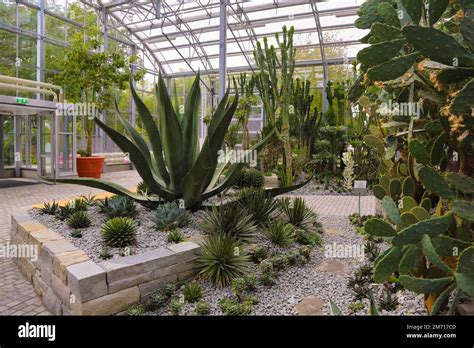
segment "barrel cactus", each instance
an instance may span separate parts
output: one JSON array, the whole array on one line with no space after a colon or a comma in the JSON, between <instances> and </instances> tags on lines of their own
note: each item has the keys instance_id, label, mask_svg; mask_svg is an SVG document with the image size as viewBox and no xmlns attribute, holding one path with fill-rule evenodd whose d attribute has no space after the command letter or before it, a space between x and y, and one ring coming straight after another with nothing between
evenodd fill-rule
<instances>
[{"instance_id":1,"label":"barrel cactus","mask_svg":"<svg viewBox=\"0 0 474 348\"><path fill-rule=\"evenodd\" d=\"M133 219L125 217L116 217L109 220L102 226L101 233L104 241L108 246L113 247L125 247L135 243L136 239L136 233L137 227Z\"/></svg>"}]
</instances>

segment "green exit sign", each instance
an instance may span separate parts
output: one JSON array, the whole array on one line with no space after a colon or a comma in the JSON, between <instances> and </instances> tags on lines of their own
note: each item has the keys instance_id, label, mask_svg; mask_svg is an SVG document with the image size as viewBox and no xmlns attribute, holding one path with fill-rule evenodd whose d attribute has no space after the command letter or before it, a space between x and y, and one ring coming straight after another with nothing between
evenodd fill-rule
<instances>
[{"instance_id":1,"label":"green exit sign","mask_svg":"<svg viewBox=\"0 0 474 348\"><path fill-rule=\"evenodd\" d=\"M22 104L27 104L28 102L28 98L23 98L17 97L16 100L17 103Z\"/></svg>"}]
</instances>

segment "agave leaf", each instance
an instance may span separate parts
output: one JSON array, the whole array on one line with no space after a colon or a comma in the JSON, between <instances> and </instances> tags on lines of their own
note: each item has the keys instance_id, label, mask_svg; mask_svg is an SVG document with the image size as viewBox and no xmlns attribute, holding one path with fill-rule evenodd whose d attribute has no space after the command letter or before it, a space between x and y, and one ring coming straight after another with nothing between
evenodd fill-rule
<instances>
[{"instance_id":1,"label":"agave leaf","mask_svg":"<svg viewBox=\"0 0 474 348\"><path fill-rule=\"evenodd\" d=\"M161 199L158 197L147 197L131 191L125 188L120 185L107 181L91 178L73 178L55 179L41 178L50 182L56 182L68 184L76 184L93 188L101 189L114 194L127 196L139 202L159 201Z\"/></svg>"},{"instance_id":2,"label":"agave leaf","mask_svg":"<svg viewBox=\"0 0 474 348\"><path fill-rule=\"evenodd\" d=\"M184 156L184 171L187 172L191 169L199 154L199 107L201 100L200 78L198 73L190 90L187 95L183 118L181 122L183 144Z\"/></svg>"},{"instance_id":3,"label":"agave leaf","mask_svg":"<svg viewBox=\"0 0 474 348\"><path fill-rule=\"evenodd\" d=\"M220 119L219 123L215 125L214 130L206 136L205 140L200 153L194 165L184 178L184 185L183 198L187 207L191 207L200 203L201 196L212 180L217 164L218 151L222 146L225 134L231 121L238 103L238 99L237 95L233 102L229 107L224 110L223 115L218 117L217 118L215 113L213 119L216 120Z\"/></svg>"},{"instance_id":4,"label":"agave leaf","mask_svg":"<svg viewBox=\"0 0 474 348\"><path fill-rule=\"evenodd\" d=\"M279 195L296 190L304 186L310 182L312 180L313 176L310 177L310 178L300 184L283 187L280 187L271 189L267 189L266 192L269 195L273 197L279 196Z\"/></svg>"},{"instance_id":5,"label":"agave leaf","mask_svg":"<svg viewBox=\"0 0 474 348\"><path fill-rule=\"evenodd\" d=\"M342 316L343 314L340 308L330 299L329 298L330 304L331 315L336 316Z\"/></svg>"},{"instance_id":6,"label":"agave leaf","mask_svg":"<svg viewBox=\"0 0 474 348\"><path fill-rule=\"evenodd\" d=\"M130 86L131 93L138 111L139 116L143 124L148 135L149 140L151 145L157 166L158 171L165 182L167 187L170 181L169 174L164 164L163 154L163 150L160 137L160 133L154 120L149 110L138 95L132 82Z\"/></svg>"},{"instance_id":7,"label":"agave leaf","mask_svg":"<svg viewBox=\"0 0 474 348\"><path fill-rule=\"evenodd\" d=\"M182 191L182 178L184 174L183 161L183 142L181 128L179 121L176 115L171 101L166 89L165 83L163 77L160 75L157 86L155 86L158 104L159 125L160 125L161 138L166 166L168 169L170 177L170 183L172 188L179 193Z\"/></svg>"},{"instance_id":8,"label":"agave leaf","mask_svg":"<svg viewBox=\"0 0 474 348\"><path fill-rule=\"evenodd\" d=\"M130 123L129 121L123 118L117 104L117 99L115 99L115 106L118 117L120 121L123 125L125 129L128 133L130 137L130 139L141 152L146 159L147 163L153 170L155 174L159 174L157 169L156 162L153 162L150 153L149 149L146 143L139 133L135 129Z\"/></svg>"},{"instance_id":9,"label":"agave leaf","mask_svg":"<svg viewBox=\"0 0 474 348\"><path fill-rule=\"evenodd\" d=\"M143 180L150 189L151 191L168 200L176 199L174 194L158 184L156 175L154 176L149 166L148 166L145 158L139 149L128 139L125 136L104 124L96 117L95 119L99 127L119 146L122 151L130 154L130 159L134 165L137 171Z\"/></svg>"}]
</instances>

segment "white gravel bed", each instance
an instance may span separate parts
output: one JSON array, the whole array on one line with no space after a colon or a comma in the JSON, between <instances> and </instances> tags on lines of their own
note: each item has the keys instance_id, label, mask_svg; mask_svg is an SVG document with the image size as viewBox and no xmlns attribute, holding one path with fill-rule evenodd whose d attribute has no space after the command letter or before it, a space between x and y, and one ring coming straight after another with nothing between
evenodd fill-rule
<instances>
[{"instance_id":1,"label":"white gravel bed","mask_svg":"<svg viewBox=\"0 0 474 348\"><path fill-rule=\"evenodd\" d=\"M28 211L35 219L54 231L62 235L76 247L84 251L93 261L98 262L103 261L100 257L100 253L106 246L101 237L101 227L108 219L107 215L101 213L98 206L90 206L87 212L92 222L91 226L87 228L77 229L82 232L82 238L75 238L70 235L74 229L69 226L66 220L62 221L51 215L41 214L38 209L32 209ZM138 254L169 245L167 241L168 231L161 231L155 228L153 220L153 212L136 203L137 216L134 219L137 225L137 233L136 244L128 246L127 248L114 248L108 247L109 252L116 258L128 255ZM185 227L181 229L185 238L199 232L197 225L201 212L192 213L190 223Z\"/></svg>"},{"instance_id":2,"label":"white gravel bed","mask_svg":"<svg viewBox=\"0 0 474 348\"><path fill-rule=\"evenodd\" d=\"M296 315L295 305L307 296L315 295L324 301L323 315L330 315L329 299L333 300L343 311L346 316L350 314L348 306L355 301L352 291L347 287L347 283L354 273L366 260L352 259L337 259L347 264L347 273L343 275L317 270L318 265L330 259L324 257L324 245L313 250L310 261L305 266L290 266L286 271L280 271L277 282L273 287L268 287L258 284L256 290L248 293L258 299L259 303L253 306L252 315L266 316L271 315ZM323 237L325 245L334 243L364 245L364 238L356 233L353 227L346 218L342 218L330 216L321 216L320 220L325 230L329 228L337 228L344 232L342 236L324 234ZM407 291L401 291L391 297L398 297L400 304L396 310L390 312L380 311L380 315L427 315L423 302L423 296ZM203 299L211 304L211 315L222 315L219 305L219 300L225 297L233 297L230 287L218 288L206 281L198 279L203 291ZM185 303L180 315L194 315L195 304ZM383 286L378 284L372 284L373 293L377 303L383 291ZM166 306L150 315L171 315ZM355 315L367 315L369 306L368 300L364 300L365 308ZM254 263L251 269L258 274L258 267ZM182 287L174 296L180 296Z\"/></svg>"}]
</instances>

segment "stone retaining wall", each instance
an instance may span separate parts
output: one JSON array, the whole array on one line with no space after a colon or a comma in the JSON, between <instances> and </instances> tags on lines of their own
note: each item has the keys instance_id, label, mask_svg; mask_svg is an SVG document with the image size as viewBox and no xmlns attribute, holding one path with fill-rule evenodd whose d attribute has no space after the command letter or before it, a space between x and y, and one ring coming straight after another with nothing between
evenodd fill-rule
<instances>
[{"instance_id":1,"label":"stone retaining wall","mask_svg":"<svg viewBox=\"0 0 474 348\"><path fill-rule=\"evenodd\" d=\"M35 291L40 297L46 309L54 315L111 315L125 312L130 305L145 302L153 292L169 281L184 282L195 276L195 263L200 246L193 242L188 241L143 253L96 263L89 258L84 251L78 249L62 236L36 221L25 211L12 216L10 244L19 246L24 245L37 245L38 256L36 260L29 258L14 258L16 264L24 276L33 284Z\"/></svg>"}]
</instances>

